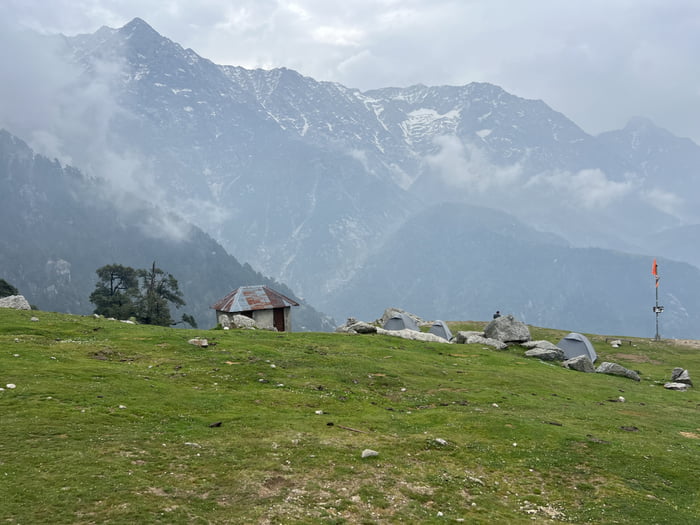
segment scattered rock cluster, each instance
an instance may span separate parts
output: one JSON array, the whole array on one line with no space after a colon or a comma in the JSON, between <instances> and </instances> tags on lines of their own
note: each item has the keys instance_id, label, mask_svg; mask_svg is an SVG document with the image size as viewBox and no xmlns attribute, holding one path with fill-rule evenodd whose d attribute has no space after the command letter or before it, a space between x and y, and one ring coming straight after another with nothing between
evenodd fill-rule
<instances>
[{"instance_id":1,"label":"scattered rock cluster","mask_svg":"<svg viewBox=\"0 0 700 525\"><path fill-rule=\"evenodd\" d=\"M639 373L614 362L602 362L596 367L588 355L581 355L567 359L564 351L556 345L546 340L532 341L528 326L517 320L511 314L494 319L486 325L483 332L475 331L458 331L449 342L455 344L480 344L499 350L508 349L512 344L517 344L526 349L524 356L550 362L560 362L564 368L585 373L599 373L624 377L637 381L641 380ZM431 334L408 329L398 330L384 330L380 325L397 314L409 315L420 326L430 325L418 316L397 308L387 308L381 318L372 323L368 323L349 317L345 324L338 327L335 332L355 334L377 334L388 335L415 340L446 343L445 339ZM670 382L664 384L665 388L673 390L685 390L692 386L688 371L680 367L673 370ZM613 348L618 348L621 344L621 340L615 340L610 343Z\"/></svg>"}]
</instances>

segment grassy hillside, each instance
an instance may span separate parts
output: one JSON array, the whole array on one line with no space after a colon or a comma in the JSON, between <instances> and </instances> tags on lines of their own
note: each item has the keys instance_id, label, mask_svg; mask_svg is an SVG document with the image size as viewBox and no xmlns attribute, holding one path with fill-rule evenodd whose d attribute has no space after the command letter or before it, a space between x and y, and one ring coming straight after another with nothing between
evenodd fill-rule
<instances>
[{"instance_id":1,"label":"grassy hillside","mask_svg":"<svg viewBox=\"0 0 700 525\"><path fill-rule=\"evenodd\" d=\"M0 386L17 385L0 392L0 520L9 523L520 523L542 522L607 523L696 523L699 519L700 397L696 391L672 392L661 387L675 365L690 369L691 376L700 374L700 353L689 346L636 340L631 345L613 350L602 337L591 336L601 360L613 360L641 372L642 382L597 374L581 374L525 357L519 346L499 353L477 345L445 345L408 341L392 337L315 333L282 334L257 331L195 331L136 325L55 313L0 310ZM533 337L557 342L564 332L532 328ZM196 334L216 344L202 349L186 342ZM360 458L364 448L379 452L377 457ZM470 327L455 323L452 330Z\"/></svg>"}]
</instances>

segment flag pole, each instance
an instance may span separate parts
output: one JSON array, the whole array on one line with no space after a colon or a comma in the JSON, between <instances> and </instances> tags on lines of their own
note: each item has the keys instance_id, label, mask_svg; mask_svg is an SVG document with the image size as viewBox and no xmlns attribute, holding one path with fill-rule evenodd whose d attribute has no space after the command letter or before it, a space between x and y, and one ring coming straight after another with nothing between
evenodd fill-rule
<instances>
[{"instance_id":1,"label":"flag pole","mask_svg":"<svg viewBox=\"0 0 700 525\"><path fill-rule=\"evenodd\" d=\"M656 328L655 341L660 341L659 326L659 311L658 296L659 296L658 281L659 279L657 275L656 280L656 288L655 286L656 292L655 310L656 318Z\"/></svg>"},{"instance_id":2,"label":"flag pole","mask_svg":"<svg viewBox=\"0 0 700 525\"><path fill-rule=\"evenodd\" d=\"M659 282L658 267L656 259L654 258L652 268L652 274L655 278L655 305L653 309L656 319L656 332L654 340L659 342L661 339L659 332L659 314L664 311L664 306L659 306Z\"/></svg>"}]
</instances>

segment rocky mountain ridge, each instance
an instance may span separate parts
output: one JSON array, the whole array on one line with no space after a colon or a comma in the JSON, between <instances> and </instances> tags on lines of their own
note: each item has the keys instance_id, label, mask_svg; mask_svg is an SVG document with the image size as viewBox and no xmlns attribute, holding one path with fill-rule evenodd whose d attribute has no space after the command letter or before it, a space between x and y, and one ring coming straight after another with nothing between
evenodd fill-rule
<instances>
[{"instance_id":1,"label":"rocky mountain ridge","mask_svg":"<svg viewBox=\"0 0 700 525\"><path fill-rule=\"evenodd\" d=\"M201 227L238 258L290 285L298 294L340 316L355 314L345 310L341 297L351 282L361 282L374 271L371 261L397 232L412 236L404 224L430 208L454 202L494 207L538 229L558 235L573 246L608 248L648 254L659 245L649 235L696 221L689 196L700 189L691 168L673 184L649 172L662 173L671 161L658 151L681 151L691 163L700 148L674 136L668 144L643 158L630 152L636 131L634 125L612 135L592 136L542 101L522 99L488 83L472 83L465 86L414 86L361 92L332 82L320 82L285 68L265 71L216 64L156 33L144 20L136 19L119 29L102 28L94 34L66 38L67 52L82 66L85 81L107 86L107 103L116 107L104 124L104 140L133 170L146 195ZM89 148L61 137L78 167L93 166ZM455 220L424 225L427 231L448 227L458 237L465 226ZM436 267L450 257L440 251L424 255ZM400 262L414 275L420 273L416 255ZM487 272L479 280L486 283L494 277ZM395 284L398 289L412 286L406 281ZM489 254L502 259L508 253Z\"/></svg>"}]
</instances>

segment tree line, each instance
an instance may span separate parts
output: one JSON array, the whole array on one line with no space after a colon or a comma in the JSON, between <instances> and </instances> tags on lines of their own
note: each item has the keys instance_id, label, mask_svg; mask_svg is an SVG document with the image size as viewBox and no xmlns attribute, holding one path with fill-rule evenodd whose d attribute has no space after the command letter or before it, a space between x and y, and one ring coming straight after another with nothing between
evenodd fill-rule
<instances>
[{"instance_id":1,"label":"tree line","mask_svg":"<svg viewBox=\"0 0 700 525\"><path fill-rule=\"evenodd\" d=\"M170 304L178 308L186 304L184 300L177 281L173 275L162 270L154 262L149 269L137 269L119 264L106 265L97 269L98 281L88 300L95 305L94 314L120 319L133 319L142 324L170 326L185 322L196 329L197 323L193 316L183 313L180 321L174 321L171 315ZM0 298L19 294L19 290L3 279L0 279Z\"/></svg>"},{"instance_id":2,"label":"tree line","mask_svg":"<svg viewBox=\"0 0 700 525\"><path fill-rule=\"evenodd\" d=\"M89 299L96 307L93 313L119 319L133 319L142 324L170 326L183 322L197 328L194 316L183 314L181 320L176 322L171 316L170 308L171 304L178 308L185 305L177 280L170 274L157 267L154 261L149 269L137 269L119 264L106 265L97 269L98 281Z\"/></svg>"}]
</instances>

